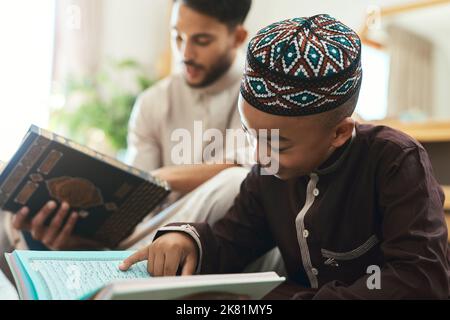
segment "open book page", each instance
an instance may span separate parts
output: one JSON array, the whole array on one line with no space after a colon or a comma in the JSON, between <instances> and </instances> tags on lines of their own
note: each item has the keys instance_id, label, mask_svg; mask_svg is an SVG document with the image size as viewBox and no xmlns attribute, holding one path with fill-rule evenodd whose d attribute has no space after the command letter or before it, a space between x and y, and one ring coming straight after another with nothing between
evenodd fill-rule
<instances>
[{"instance_id":1,"label":"open book page","mask_svg":"<svg viewBox=\"0 0 450 320\"><path fill-rule=\"evenodd\" d=\"M119 264L126 258L135 252L133 251L36 251L23 251L17 250L5 256L15 276L16 283L19 288L21 298L45 300L78 299L176 299L196 293L207 292L225 292L248 296L254 299L259 299L285 280L274 272L204 275L196 275L180 277L151 277L147 271L147 261L138 262L125 272L119 271Z\"/></svg>"},{"instance_id":2,"label":"open book page","mask_svg":"<svg viewBox=\"0 0 450 320\"><path fill-rule=\"evenodd\" d=\"M120 271L118 267L121 261L133 253L132 251L86 252L56 252L16 251L17 255L25 268L34 284L35 290L39 299L50 299L54 300L63 299L79 299L88 296L114 280L125 279L149 278L150 276L147 271L146 261L141 262L133 266L129 271L125 272Z\"/></svg>"}]
</instances>

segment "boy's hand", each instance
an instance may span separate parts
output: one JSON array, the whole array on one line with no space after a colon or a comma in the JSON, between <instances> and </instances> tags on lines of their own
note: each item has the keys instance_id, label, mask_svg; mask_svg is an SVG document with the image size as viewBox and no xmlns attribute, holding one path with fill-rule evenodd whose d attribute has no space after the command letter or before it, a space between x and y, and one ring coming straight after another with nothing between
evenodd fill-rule
<instances>
[{"instance_id":1,"label":"boy's hand","mask_svg":"<svg viewBox=\"0 0 450 320\"><path fill-rule=\"evenodd\" d=\"M121 271L126 271L134 264L140 261L148 260L147 269L152 276L176 276L178 268L181 268L181 275L192 275L197 268L198 250L195 241L188 235L181 232L170 232L161 236L150 245L140 250L123 261L119 267Z\"/></svg>"},{"instance_id":2,"label":"boy's hand","mask_svg":"<svg viewBox=\"0 0 450 320\"><path fill-rule=\"evenodd\" d=\"M41 242L51 250L90 249L101 248L100 244L96 243L92 241L75 236L72 233L79 215L73 211L64 226L63 223L69 213L69 204L65 202L62 203L52 220L49 226L45 225L45 222L58 206L54 201L49 201L31 220L28 218L29 212L28 208L24 207L17 212L14 216L13 223L13 227L18 230L25 231L29 231L34 239Z\"/></svg>"}]
</instances>

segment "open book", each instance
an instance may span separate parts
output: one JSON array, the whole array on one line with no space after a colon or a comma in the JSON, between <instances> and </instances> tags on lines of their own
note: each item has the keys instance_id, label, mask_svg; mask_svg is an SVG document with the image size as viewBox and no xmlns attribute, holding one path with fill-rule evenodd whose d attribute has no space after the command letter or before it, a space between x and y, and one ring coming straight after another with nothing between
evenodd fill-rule
<instances>
[{"instance_id":1,"label":"open book","mask_svg":"<svg viewBox=\"0 0 450 320\"><path fill-rule=\"evenodd\" d=\"M204 292L224 292L248 296L253 299L260 299L285 280L273 272L212 275L202 275L167 277L152 277L147 273L146 261L138 263L125 272L119 270L118 265L134 251L91 251L87 252L77 251L68 252L46 251L16 251L4 254L14 276L20 299L45 300L107 299L177 299L193 294Z\"/></svg>"},{"instance_id":2,"label":"open book","mask_svg":"<svg viewBox=\"0 0 450 320\"><path fill-rule=\"evenodd\" d=\"M165 199L170 192L167 182L159 180L148 173L129 166L114 159L60 136L33 125L27 133L18 149L2 171L0 165L0 208L14 213L24 206L30 208L30 215L36 214L50 199L60 204L64 201L68 203L73 211L78 212L79 218L73 232L82 237L93 240L108 248L114 248L124 239L131 234L137 224ZM51 222L51 216L45 223Z\"/></svg>"}]
</instances>

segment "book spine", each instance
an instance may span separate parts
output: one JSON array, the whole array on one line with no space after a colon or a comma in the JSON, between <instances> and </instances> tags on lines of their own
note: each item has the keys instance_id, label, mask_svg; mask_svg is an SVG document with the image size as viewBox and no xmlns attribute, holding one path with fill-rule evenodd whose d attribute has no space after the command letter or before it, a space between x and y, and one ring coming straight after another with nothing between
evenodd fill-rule
<instances>
[{"instance_id":1,"label":"book spine","mask_svg":"<svg viewBox=\"0 0 450 320\"><path fill-rule=\"evenodd\" d=\"M0 207L3 207L10 197L17 189L24 179L26 179L32 168L41 157L47 149L51 142L52 141L35 131L32 127L25 137L21 147L25 150L19 150L15 157L11 160L2 173L3 181L0 186Z\"/></svg>"}]
</instances>

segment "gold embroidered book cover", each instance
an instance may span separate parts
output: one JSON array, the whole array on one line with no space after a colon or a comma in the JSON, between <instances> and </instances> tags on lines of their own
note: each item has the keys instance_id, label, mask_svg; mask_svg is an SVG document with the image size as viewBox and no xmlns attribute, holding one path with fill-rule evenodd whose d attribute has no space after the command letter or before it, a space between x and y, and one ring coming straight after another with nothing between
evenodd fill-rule
<instances>
[{"instance_id":1,"label":"gold embroidered book cover","mask_svg":"<svg viewBox=\"0 0 450 320\"><path fill-rule=\"evenodd\" d=\"M148 173L129 166L114 159L89 149L61 136L32 125L10 162L6 164L0 176L0 208L15 213L23 206L27 206L31 213L37 213L42 206L51 199L60 204L64 201L68 202L72 209L77 211L80 217L75 228L75 234L98 241L108 247L114 247L131 233L136 225L159 204L163 201L170 192L169 184L152 176Z\"/></svg>"}]
</instances>

